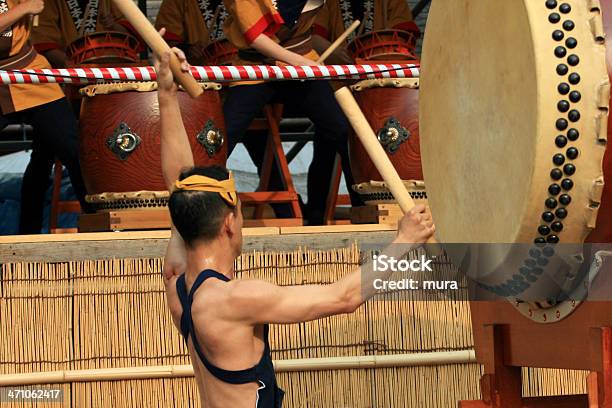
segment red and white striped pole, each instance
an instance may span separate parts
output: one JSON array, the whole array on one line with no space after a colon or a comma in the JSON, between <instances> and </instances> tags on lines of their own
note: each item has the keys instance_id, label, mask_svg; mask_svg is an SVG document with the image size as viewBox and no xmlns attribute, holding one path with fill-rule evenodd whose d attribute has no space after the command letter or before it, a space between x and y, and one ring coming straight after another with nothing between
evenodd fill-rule
<instances>
[{"instance_id":1,"label":"red and white striped pole","mask_svg":"<svg viewBox=\"0 0 612 408\"><path fill-rule=\"evenodd\" d=\"M373 64L363 65L297 66L201 66L191 68L191 73L196 80L216 82L255 81L300 80L336 79L410 78L419 76L419 65L411 64ZM156 81L156 74L153 66L145 67L93 68L45 69L31 70L0 70L0 84L35 83L64 83L83 84L104 82L147 81Z\"/></svg>"}]
</instances>

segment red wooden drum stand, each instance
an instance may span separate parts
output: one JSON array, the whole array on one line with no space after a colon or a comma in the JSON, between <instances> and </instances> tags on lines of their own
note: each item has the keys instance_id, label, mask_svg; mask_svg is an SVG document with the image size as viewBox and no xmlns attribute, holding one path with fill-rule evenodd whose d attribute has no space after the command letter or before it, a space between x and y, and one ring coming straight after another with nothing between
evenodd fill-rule
<instances>
[{"instance_id":1,"label":"red wooden drum stand","mask_svg":"<svg viewBox=\"0 0 612 408\"><path fill-rule=\"evenodd\" d=\"M609 134L610 79L612 72L612 0L515 0L475 3L469 0L431 3L422 61L420 123L424 175L439 242L498 243L486 256L475 258L486 273L469 275L478 285L478 291L496 295L500 300L470 302L476 357L486 370L481 382L482 400L460 402L461 408L484 407L510 408L531 407L612 408L612 181L612 150L607 145ZM586 395L528 398L521 395L521 366L590 371ZM563 270L556 268L559 256L570 252L569 262ZM508 45L517 46L520 52L513 52ZM521 244L502 247L502 243Z\"/></svg>"}]
</instances>

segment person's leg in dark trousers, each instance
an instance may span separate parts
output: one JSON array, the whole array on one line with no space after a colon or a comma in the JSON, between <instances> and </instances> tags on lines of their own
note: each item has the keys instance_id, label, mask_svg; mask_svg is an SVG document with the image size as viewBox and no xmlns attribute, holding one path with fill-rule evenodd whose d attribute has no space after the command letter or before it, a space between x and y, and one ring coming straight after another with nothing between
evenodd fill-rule
<instances>
[{"instance_id":1,"label":"person's leg in dark trousers","mask_svg":"<svg viewBox=\"0 0 612 408\"><path fill-rule=\"evenodd\" d=\"M292 94L299 96L300 109L311 119L315 126L315 139L312 162L309 168L308 179L308 198L309 224L322 224L332 177L335 170L334 166L336 153L340 154L344 175L353 205L360 205L361 201L357 194L353 192L351 186L354 184L349 162L348 145L349 124L335 98L330 83L326 81L310 81L303 83L295 83L287 84L286 92L282 94L290 98ZM293 86L294 90L288 87Z\"/></svg>"},{"instance_id":2,"label":"person's leg in dark trousers","mask_svg":"<svg viewBox=\"0 0 612 408\"><path fill-rule=\"evenodd\" d=\"M81 172L79 158L79 136L77 123L67 99L62 99L23 111L25 121L33 126L35 138L39 139L40 143L35 144L43 149L42 153L35 152L33 148L34 165L31 158L32 172L39 176L38 171L42 172L38 167L39 154L53 158L57 157L68 170L72 186L84 212L90 212L90 207L85 200L86 191ZM32 188L27 184L36 182L24 177L24 186L22 186L22 198L24 189L27 198L27 194L31 194ZM25 212L22 217L32 217L36 215ZM37 197L40 192L36 192Z\"/></svg>"},{"instance_id":3,"label":"person's leg in dark trousers","mask_svg":"<svg viewBox=\"0 0 612 408\"><path fill-rule=\"evenodd\" d=\"M54 155L50 152L50 148L44 144L41 138L34 136L33 139L31 155L22 180L19 231L20 234L40 234L42 227L43 215L46 193L50 184L50 176L54 160Z\"/></svg>"},{"instance_id":4,"label":"person's leg in dark trousers","mask_svg":"<svg viewBox=\"0 0 612 408\"><path fill-rule=\"evenodd\" d=\"M247 136L248 128L256 117L262 112L265 105L271 103L276 93L275 84L266 83L254 85L242 85L230 88L223 107L228 139L228 158L238 143L242 142L257 168L258 174L261 175L263 161L267 146L267 132L255 132ZM268 187L269 191L281 191L284 187L275 161L271 174ZM290 207L286 205L272 205L277 217L289 217L291 213Z\"/></svg>"},{"instance_id":5,"label":"person's leg in dark trousers","mask_svg":"<svg viewBox=\"0 0 612 408\"><path fill-rule=\"evenodd\" d=\"M265 143L262 147L259 140L252 141L246 140L245 135L254 118L260 113L265 105L271 101L275 93L272 83L265 83L253 85L241 85L229 88L223 107L228 144L228 158L238 143L243 142L256 165L260 165L265 149Z\"/></svg>"}]
</instances>

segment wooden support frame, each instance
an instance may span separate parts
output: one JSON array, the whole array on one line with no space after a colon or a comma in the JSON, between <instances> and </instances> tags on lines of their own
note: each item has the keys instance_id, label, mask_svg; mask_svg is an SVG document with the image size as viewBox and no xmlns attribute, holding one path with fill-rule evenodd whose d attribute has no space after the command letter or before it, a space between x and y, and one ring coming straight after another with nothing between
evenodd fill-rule
<instances>
[{"instance_id":1,"label":"wooden support frame","mask_svg":"<svg viewBox=\"0 0 612 408\"><path fill-rule=\"evenodd\" d=\"M51 207L49 217L49 233L63 233L69 231L58 228L58 220L59 214L68 212L73 213L81 213L81 207L79 201L61 201L61 184L63 172L63 165L57 158L55 161L53 177L53 184L51 200ZM74 230L69 232L75 232Z\"/></svg>"},{"instance_id":2,"label":"wooden support frame","mask_svg":"<svg viewBox=\"0 0 612 408\"><path fill-rule=\"evenodd\" d=\"M264 107L264 112L267 123L269 132L267 140L267 146L263 161L258 192L250 194L251 201L243 201L243 205L255 204L255 219L263 218L264 204L271 202L280 203L287 203L290 205L292 214L294 219L303 219L302 214L297 193L290 173L288 163L282 145L279 126L282 115L283 105L268 105ZM278 164L285 190L281 192L268 192L269 184L275 162ZM266 195L271 195L275 197L275 201L265 200ZM258 196L257 193L263 193Z\"/></svg>"},{"instance_id":3,"label":"wooden support frame","mask_svg":"<svg viewBox=\"0 0 612 408\"><path fill-rule=\"evenodd\" d=\"M341 160L340 156L336 153L334 167L334 173L332 174L332 178L326 202L326 207L324 217L325 224L330 225L335 224L336 207L339 205L351 205L350 197L348 194L340 195L339 190L343 172L342 169Z\"/></svg>"},{"instance_id":4,"label":"wooden support frame","mask_svg":"<svg viewBox=\"0 0 612 408\"><path fill-rule=\"evenodd\" d=\"M170 235L169 229L161 231L105 232L90 233L0 236L0 258L4 263L19 262L64 262L88 260L134 258L157 258L164 257ZM356 243L361 246L380 245L391 241L396 235L395 229L385 225L350 225L346 226L288 227L243 228L244 243L243 241L243 252L260 251L293 251L298 247L316 250L325 250L333 248L346 247Z\"/></svg>"},{"instance_id":5,"label":"wooden support frame","mask_svg":"<svg viewBox=\"0 0 612 408\"><path fill-rule=\"evenodd\" d=\"M605 408L612 408L612 311L612 302L586 302L579 307L577 311L561 322L550 324L538 324L530 321L517 313L509 303L503 304L499 302L471 302L472 316L476 347L477 360L484 365L484 374L481 379L481 401L463 401L459 403L459 408ZM590 370L587 387L588 394L564 396L522 398L521 367L542 367ZM546 343L554 343L553 349L546 353ZM567 350L579 350L579 353L573 352Z\"/></svg>"},{"instance_id":6,"label":"wooden support frame","mask_svg":"<svg viewBox=\"0 0 612 408\"><path fill-rule=\"evenodd\" d=\"M375 204L358 207L351 207L351 222L354 224L368 224L372 223L379 224L385 224L397 226L399 220L403 217L403 213L397 204L389 203L385 204Z\"/></svg>"},{"instance_id":7,"label":"wooden support frame","mask_svg":"<svg viewBox=\"0 0 612 408\"><path fill-rule=\"evenodd\" d=\"M127 231L134 230L144 230L169 229L171 225L171 219L167 208L160 208L158 209L145 209L125 210L81 215L79 219L79 232Z\"/></svg>"}]
</instances>

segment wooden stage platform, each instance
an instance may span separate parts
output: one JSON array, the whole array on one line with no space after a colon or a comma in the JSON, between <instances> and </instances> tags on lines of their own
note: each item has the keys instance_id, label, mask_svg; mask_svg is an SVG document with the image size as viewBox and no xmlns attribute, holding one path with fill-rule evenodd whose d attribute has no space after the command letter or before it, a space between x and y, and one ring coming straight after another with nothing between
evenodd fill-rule
<instances>
[{"instance_id":1,"label":"wooden stage platform","mask_svg":"<svg viewBox=\"0 0 612 408\"><path fill-rule=\"evenodd\" d=\"M168 230L158 231L59 234L20 236L8 236L0 237L0 263L17 262L56 262L132 258L156 258L163 257L170 234ZM357 245L379 244L391 241L395 235L395 229L390 225L367 224L363 225L345 225L310 227L264 227L243 229L244 239L243 252L260 251L292 251L299 247L306 247L312 250L323 250L350 246L357 241Z\"/></svg>"},{"instance_id":2,"label":"wooden stage platform","mask_svg":"<svg viewBox=\"0 0 612 408\"><path fill-rule=\"evenodd\" d=\"M137 402L147 399L150 407L186 406L197 394L184 342L170 322L160 271L170 231L155 231L63 234L0 237L0 385L50 384L64 391L65 402L57 406L143 406ZM425 296L419 293L399 293L390 301L371 301L354 313L296 325L271 325L271 348L279 382L287 392L286 407L325 407L329 406L421 408L454 407L461 400L479 399L482 367L474 361L474 345L467 292L464 287L449 297ZM259 278L281 285L326 284L339 279L358 265L367 246L381 246L395 238L395 228L388 225L365 224L312 227L268 227L244 229L243 254L237 262L238 278ZM586 391L586 373L577 371L533 369L524 368L522 372L524 382L522 391L525 396L580 394ZM453 273L451 264L443 260L436 266L443 273Z\"/></svg>"}]
</instances>

